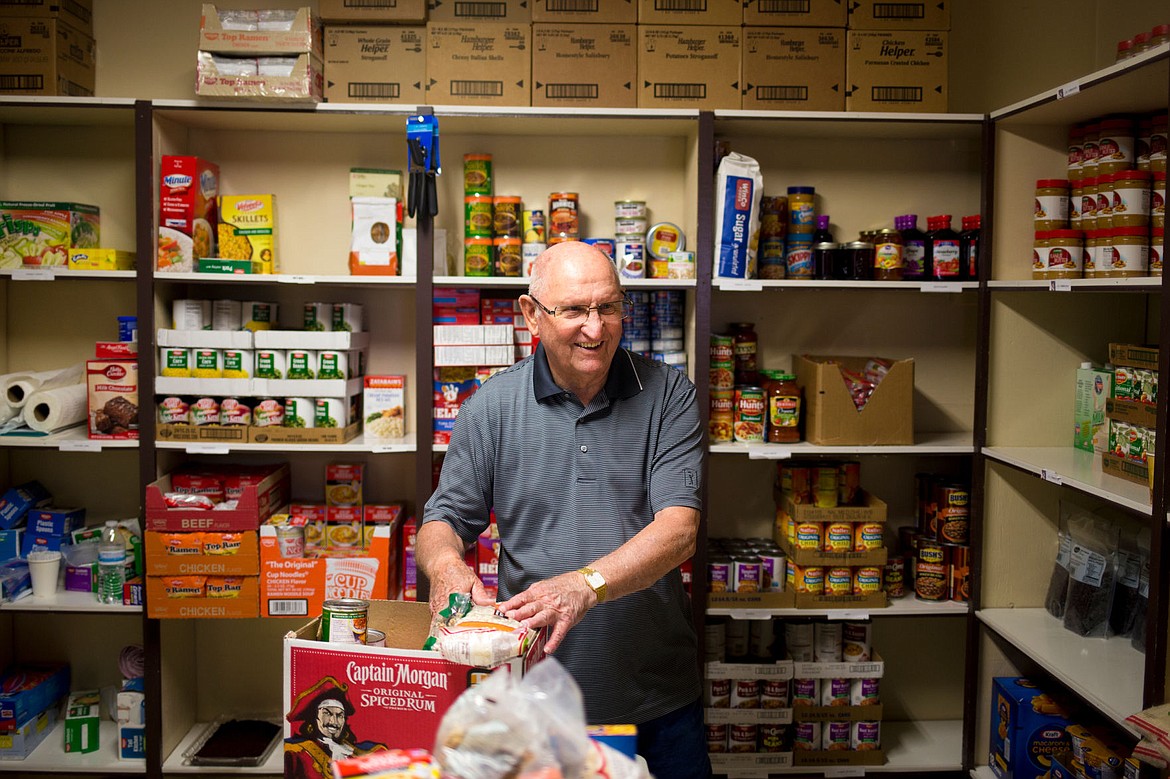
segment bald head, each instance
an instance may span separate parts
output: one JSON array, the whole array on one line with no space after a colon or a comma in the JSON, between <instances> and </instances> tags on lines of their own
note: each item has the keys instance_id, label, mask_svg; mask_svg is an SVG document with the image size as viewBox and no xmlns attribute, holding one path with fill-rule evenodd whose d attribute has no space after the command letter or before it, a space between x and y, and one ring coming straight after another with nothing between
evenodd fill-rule
<instances>
[{"instance_id":1,"label":"bald head","mask_svg":"<svg viewBox=\"0 0 1170 779\"><path fill-rule=\"evenodd\" d=\"M616 266L602 251L593 246L580 242L573 241L555 244L549 247L534 260L530 272L529 294L541 300L549 294L550 286L557 286L559 282L565 282L571 285L575 277L588 276L603 268L608 271L619 290L621 285Z\"/></svg>"}]
</instances>

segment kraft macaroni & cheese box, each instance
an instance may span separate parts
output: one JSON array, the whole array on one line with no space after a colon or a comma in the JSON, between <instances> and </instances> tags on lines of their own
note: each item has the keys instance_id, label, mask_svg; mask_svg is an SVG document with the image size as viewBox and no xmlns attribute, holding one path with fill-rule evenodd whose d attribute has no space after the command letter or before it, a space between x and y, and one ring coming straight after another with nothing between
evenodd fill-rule
<instances>
[{"instance_id":1,"label":"kraft macaroni & cheese box","mask_svg":"<svg viewBox=\"0 0 1170 779\"><path fill-rule=\"evenodd\" d=\"M1065 728L1071 724L1063 708L1026 678L1012 677L993 678L989 764L993 772L1002 779L1040 779L1049 777L1054 755L1070 748L1070 740Z\"/></svg>"}]
</instances>

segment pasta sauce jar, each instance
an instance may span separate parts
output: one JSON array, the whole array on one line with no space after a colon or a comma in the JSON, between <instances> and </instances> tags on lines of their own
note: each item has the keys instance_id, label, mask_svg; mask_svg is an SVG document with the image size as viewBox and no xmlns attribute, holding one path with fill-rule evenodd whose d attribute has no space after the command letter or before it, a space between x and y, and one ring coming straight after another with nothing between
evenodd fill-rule
<instances>
[{"instance_id":1,"label":"pasta sauce jar","mask_svg":"<svg viewBox=\"0 0 1170 779\"><path fill-rule=\"evenodd\" d=\"M768 370L762 373L765 377L764 388L767 394L767 442L772 443L795 443L801 440L800 430L802 399L801 388L796 384L794 376L785 372Z\"/></svg>"}]
</instances>

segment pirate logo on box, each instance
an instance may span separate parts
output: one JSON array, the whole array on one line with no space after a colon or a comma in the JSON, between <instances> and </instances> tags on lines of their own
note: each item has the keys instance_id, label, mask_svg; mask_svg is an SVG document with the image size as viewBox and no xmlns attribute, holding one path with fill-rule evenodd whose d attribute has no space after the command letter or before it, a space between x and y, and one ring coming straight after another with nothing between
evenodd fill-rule
<instances>
[{"instance_id":1,"label":"pirate logo on box","mask_svg":"<svg viewBox=\"0 0 1170 779\"><path fill-rule=\"evenodd\" d=\"M385 746L373 741L358 741L347 720L356 712L348 696L348 686L328 675L296 698L286 718L296 731L285 743L285 767L284 776L288 779L326 779L332 776L331 761L384 750Z\"/></svg>"}]
</instances>

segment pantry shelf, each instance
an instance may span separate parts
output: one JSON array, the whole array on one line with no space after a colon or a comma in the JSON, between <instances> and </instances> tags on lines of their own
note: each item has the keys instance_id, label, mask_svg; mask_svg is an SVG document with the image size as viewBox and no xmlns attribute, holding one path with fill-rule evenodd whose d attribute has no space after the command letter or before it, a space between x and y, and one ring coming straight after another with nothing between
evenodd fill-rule
<instances>
[{"instance_id":1,"label":"pantry shelf","mask_svg":"<svg viewBox=\"0 0 1170 779\"><path fill-rule=\"evenodd\" d=\"M886 608L866 610L838 609L798 609L794 608L782 609L719 608L708 608L706 613L711 616L725 616L737 619L764 619L772 617L786 618L799 617L826 617L832 620L851 620L890 616L961 616L969 613L969 604L949 601L921 601L910 595L902 598L891 600Z\"/></svg>"},{"instance_id":2,"label":"pantry shelf","mask_svg":"<svg viewBox=\"0 0 1170 779\"><path fill-rule=\"evenodd\" d=\"M62 590L58 590L53 596L27 596L12 602L0 603L0 611L72 613L133 614L141 614L142 606L128 606L117 604L105 604L98 601L94 593ZM4 761L0 761L1 767Z\"/></svg>"},{"instance_id":3,"label":"pantry shelf","mask_svg":"<svg viewBox=\"0 0 1170 779\"><path fill-rule=\"evenodd\" d=\"M80 279L123 280L133 280L138 276L135 270L113 270L109 271L89 270L72 270L66 267L23 267L21 268L6 268L0 269L0 277L8 277L15 281L46 281Z\"/></svg>"},{"instance_id":4,"label":"pantry shelf","mask_svg":"<svg viewBox=\"0 0 1170 779\"><path fill-rule=\"evenodd\" d=\"M400 439L367 439L364 435L360 435L348 442L336 444L292 444L156 441L155 446L159 449L181 450L189 454L227 454L244 451L259 452L340 452L381 454L386 453L411 453L417 451L417 443L415 434L411 433Z\"/></svg>"},{"instance_id":5,"label":"pantry shelf","mask_svg":"<svg viewBox=\"0 0 1170 779\"><path fill-rule=\"evenodd\" d=\"M155 283L166 283L237 284L276 284L354 286L360 287L371 286L414 286L417 280L415 276L369 276L335 275L269 274L227 274L188 272L155 273L154 277Z\"/></svg>"},{"instance_id":6,"label":"pantry shelf","mask_svg":"<svg viewBox=\"0 0 1170 779\"><path fill-rule=\"evenodd\" d=\"M1130 482L1103 472L1099 455L1068 446L1064 447L984 447L983 452L988 458L1026 471L1054 484L1067 486L1145 515L1151 515L1150 491L1146 485Z\"/></svg>"},{"instance_id":7,"label":"pantry shelf","mask_svg":"<svg viewBox=\"0 0 1170 779\"><path fill-rule=\"evenodd\" d=\"M851 455L954 454L973 454L975 450L971 432L918 432L915 436L919 443L908 445L885 445L863 446L852 445L824 446L803 442L792 444L752 444L739 442L710 444L710 453L745 455L750 459L774 459L778 460L823 455Z\"/></svg>"},{"instance_id":8,"label":"pantry shelf","mask_svg":"<svg viewBox=\"0 0 1170 779\"><path fill-rule=\"evenodd\" d=\"M433 286L476 288L503 287L508 288L527 288L529 280L527 277L480 277L458 276L437 276L433 278ZM696 279L622 278L622 287L629 289L659 289L668 290L692 288L696 287Z\"/></svg>"},{"instance_id":9,"label":"pantry shelf","mask_svg":"<svg viewBox=\"0 0 1170 779\"><path fill-rule=\"evenodd\" d=\"M987 286L994 291L1051 291L1056 292L1093 290L1091 291L1111 290L1115 291L1130 290L1141 292L1151 292L1161 290L1161 277L1130 277L1128 278L1097 278L1038 280L1010 280L990 281Z\"/></svg>"},{"instance_id":10,"label":"pantry shelf","mask_svg":"<svg viewBox=\"0 0 1170 779\"><path fill-rule=\"evenodd\" d=\"M139 440L99 440L89 439L87 427L80 425L48 435L29 435L11 434L0 436L0 447L33 448L56 448L62 451L97 452L108 449L130 449L139 447Z\"/></svg>"},{"instance_id":11,"label":"pantry shelf","mask_svg":"<svg viewBox=\"0 0 1170 779\"><path fill-rule=\"evenodd\" d=\"M1064 627L1062 621L1051 616L1042 608L996 608L977 611L976 615L986 626L1023 652L1070 689L1122 727L1136 733L1124 718L1142 709L1145 655L1132 647L1128 638L1081 638Z\"/></svg>"},{"instance_id":12,"label":"pantry shelf","mask_svg":"<svg viewBox=\"0 0 1170 779\"><path fill-rule=\"evenodd\" d=\"M958 293L979 288L977 281L956 282L920 281L889 282L861 280L807 280L785 279L778 280L714 278L712 283L717 290L725 292L754 292L766 289L792 290L803 289L862 289L871 290L878 289L892 292L903 291L913 291L927 293Z\"/></svg>"},{"instance_id":13,"label":"pantry shelf","mask_svg":"<svg viewBox=\"0 0 1170 779\"><path fill-rule=\"evenodd\" d=\"M103 719L100 730L101 747L92 753L64 753L64 731L62 723L56 723L53 729L25 760L0 760L0 772L18 772L22 774L39 771L110 775L114 774L141 775L146 773L145 760L118 760L118 735L115 723Z\"/></svg>"},{"instance_id":14,"label":"pantry shelf","mask_svg":"<svg viewBox=\"0 0 1170 779\"><path fill-rule=\"evenodd\" d=\"M204 734L211 723L201 722L192 727L165 761L162 767L164 774L191 774L222 775L226 773L233 775L282 775L284 768L284 752L281 744L277 744L263 765L253 767L235 766L229 768L221 767L195 766L187 764L183 756Z\"/></svg>"}]
</instances>

